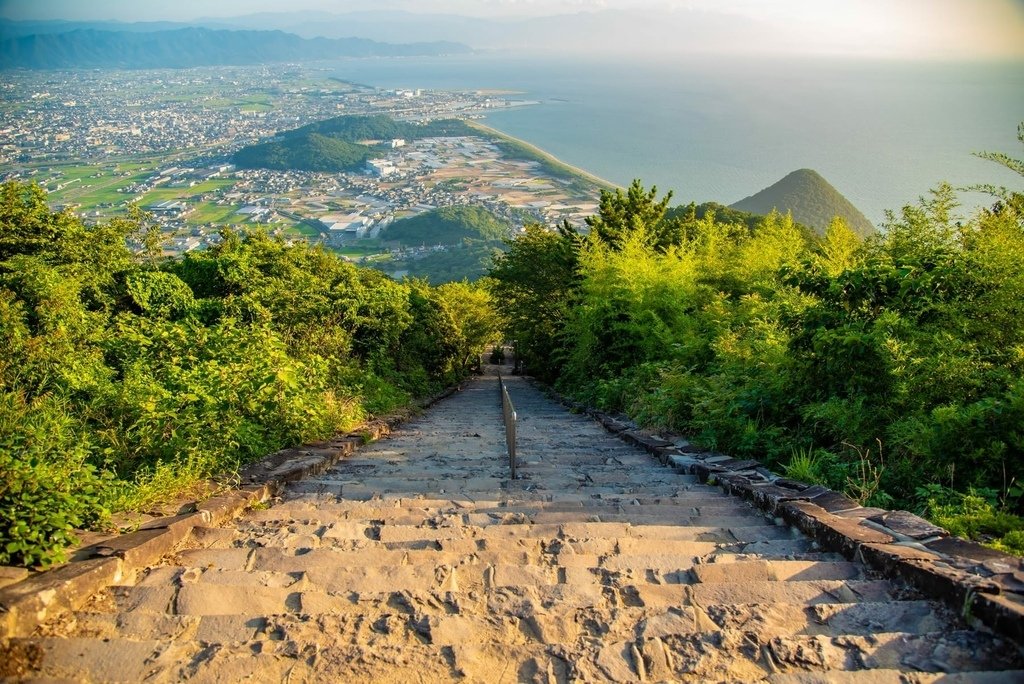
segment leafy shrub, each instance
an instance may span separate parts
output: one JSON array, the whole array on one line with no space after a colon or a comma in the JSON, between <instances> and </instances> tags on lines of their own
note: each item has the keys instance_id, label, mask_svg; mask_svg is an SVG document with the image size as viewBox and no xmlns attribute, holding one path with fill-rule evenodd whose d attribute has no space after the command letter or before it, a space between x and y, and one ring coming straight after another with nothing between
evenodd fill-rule
<instances>
[{"instance_id":1,"label":"leafy shrub","mask_svg":"<svg viewBox=\"0 0 1024 684\"><path fill-rule=\"evenodd\" d=\"M999 504L996 490L987 489L971 489L966 494L942 486L933 484L918 489L918 498L922 503L923 512L928 518L954 535L970 539L978 539L996 548L1019 555L1024 555L1024 519L1007 511Z\"/></svg>"},{"instance_id":2,"label":"leafy shrub","mask_svg":"<svg viewBox=\"0 0 1024 684\"><path fill-rule=\"evenodd\" d=\"M0 396L0 565L47 565L65 560L64 547L77 541L74 530L102 523L107 517L106 507L110 477L88 462L89 448L82 440L81 425L67 413L67 405L46 396L28 404L22 395L4 391Z\"/></svg>"},{"instance_id":3,"label":"leafy shrub","mask_svg":"<svg viewBox=\"0 0 1024 684\"><path fill-rule=\"evenodd\" d=\"M392 410L459 378L496 329L486 294L456 283L441 292L421 282L398 283L375 271L359 268L322 249L284 243L259 232L249 236L226 232L218 247L168 262L130 254L124 237L143 228L141 213L90 228L70 213L52 214L40 189L11 182L0 186L0 511L0 563L55 563L77 528L102 525L108 510L149 510L190 492L207 491L210 477L229 476L242 464L281 448L350 429L367 416Z\"/></svg>"},{"instance_id":4,"label":"leafy shrub","mask_svg":"<svg viewBox=\"0 0 1024 684\"><path fill-rule=\"evenodd\" d=\"M941 184L931 195L888 216L885 232L863 241L838 220L821 236L809 237L788 217L774 213L756 222L724 212L674 210L666 220L666 202L635 182L627 192L604 193L587 236L527 229L497 261L492 273L499 308L506 314L506 336L523 348L529 370L583 401L611 410L623 410L645 425L681 431L700 444L783 467L794 476L842 490L865 505L912 507L922 479L968 493L951 508L930 507L928 512L966 534L1015 544L1023 510L1020 498L983 511L969 492L1007 490L1024 479L1024 282L1024 207L1019 191L998 190L1001 202L968 218L958 216L953 188ZM540 264L557 264L557 278L535 278ZM985 156L1020 172L1020 162L999 154Z\"/></svg>"}]
</instances>

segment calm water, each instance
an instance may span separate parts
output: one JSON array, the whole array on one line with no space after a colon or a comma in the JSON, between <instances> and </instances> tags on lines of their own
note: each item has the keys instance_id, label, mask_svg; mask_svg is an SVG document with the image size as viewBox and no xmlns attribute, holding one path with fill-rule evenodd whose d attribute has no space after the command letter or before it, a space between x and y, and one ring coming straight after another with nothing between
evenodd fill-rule
<instances>
[{"instance_id":1,"label":"calm water","mask_svg":"<svg viewBox=\"0 0 1024 684\"><path fill-rule=\"evenodd\" d=\"M760 190L795 169L807 167L817 170L878 225L885 211L913 201L943 179L960 186L985 181L1020 188L1020 177L970 155L974 150L1002 151L1020 159L1024 152L1016 137L1016 125L1024 119L1024 64L920 64L837 61L742 61L704 58L662 62L588 62L565 59L525 59L496 55L466 58L349 60L337 63L337 76L382 87L453 89L495 88L523 91L522 98L542 101L540 105L495 113L487 118L487 124L533 143L570 163L622 185L637 177L664 190L673 189L678 202L713 200L728 204ZM974 206L988 198L965 194L965 204Z\"/></svg>"}]
</instances>

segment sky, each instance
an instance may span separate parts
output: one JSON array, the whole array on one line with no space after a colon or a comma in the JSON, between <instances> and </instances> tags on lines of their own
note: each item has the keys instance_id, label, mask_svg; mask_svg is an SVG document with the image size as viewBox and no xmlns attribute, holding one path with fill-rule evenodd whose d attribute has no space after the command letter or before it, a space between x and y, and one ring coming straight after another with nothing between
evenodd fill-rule
<instances>
[{"instance_id":1,"label":"sky","mask_svg":"<svg viewBox=\"0 0 1024 684\"><path fill-rule=\"evenodd\" d=\"M1024 0L217 0L144 0L0 0L0 16L17 19L42 19L148 21L188 21L203 17L229 17L261 12L325 11L335 13L371 10L399 10L417 13L447 13L489 18L528 17L614 9L641 13L652 22L684 21L695 13L718 13L755 21L774 33L775 42L802 46L803 51L830 52L831 41L835 52L857 51L865 55L935 58L1024 58Z\"/></svg>"}]
</instances>

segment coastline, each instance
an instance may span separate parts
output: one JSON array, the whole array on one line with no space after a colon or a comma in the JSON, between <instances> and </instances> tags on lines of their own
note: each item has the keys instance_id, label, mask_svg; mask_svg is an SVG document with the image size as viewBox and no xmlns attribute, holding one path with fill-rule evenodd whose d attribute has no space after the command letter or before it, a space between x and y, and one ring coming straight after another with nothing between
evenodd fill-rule
<instances>
[{"instance_id":1,"label":"coastline","mask_svg":"<svg viewBox=\"0 0 1024 684\"><path fill-rule=\"evenodd\" d=\"M556 175L567 176L575 180L582 180L595 185L602 189L609 190L622 189L622 186L618 185L578 167L569 164L531 143L515 137L475 120L466 120L466 124L484 134L497 138L501 141L518 148L543 165Z\"/></svg>"}]
</instances>

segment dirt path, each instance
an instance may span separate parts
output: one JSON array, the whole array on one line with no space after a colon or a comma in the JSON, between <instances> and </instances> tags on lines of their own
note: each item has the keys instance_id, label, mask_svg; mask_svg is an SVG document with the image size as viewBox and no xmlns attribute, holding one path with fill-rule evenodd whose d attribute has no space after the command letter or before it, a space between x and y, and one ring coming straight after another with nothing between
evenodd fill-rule
<instances>
[{"instance_id":1,"label":"dirt path","mask_svg":"<svg viewBox=\"0 0 1024 684\"><path fill-rule=\"evenodd\" d=\"M359 451L320 477L293 484L278 505L250 512L226 528L202 528L183 550L130 585L112 587L71 618L23 644L42 647L40 677L81 681L170 682L305 681L374 682L758 681L789 682L995 682L1024 680L1014 646L966 628L940 607L833 554L818 551L812 542L739 500L664 467L585 417L569 413L517 377L508 382L520 419L520 479L509 483L496 378L482 377L389 437Z\"/></svg>"}]
</instances>

